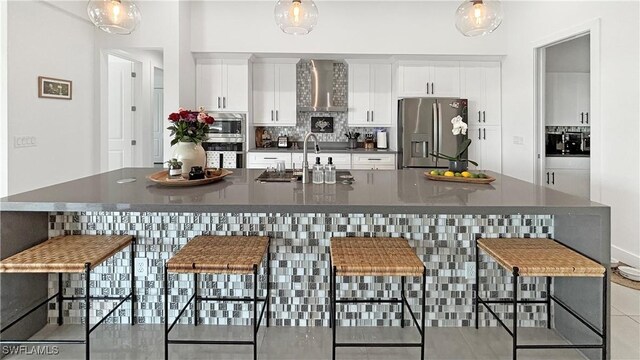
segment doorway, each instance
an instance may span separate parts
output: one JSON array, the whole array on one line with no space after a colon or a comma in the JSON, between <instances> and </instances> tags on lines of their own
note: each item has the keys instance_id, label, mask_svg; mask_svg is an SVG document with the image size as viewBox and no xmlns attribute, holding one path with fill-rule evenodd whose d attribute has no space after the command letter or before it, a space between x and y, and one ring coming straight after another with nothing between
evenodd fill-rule
<instances>
[{"instance_id":1,"label":"doorway","mask_svg":"<svg viewBox=\"0 0 640 360\"><path fill-rule=\"evenodd\" d=\"M599 115L599 22L592 22L579 27L567 30L541 42L534 47L535 63L535 98L536 140L535 179L537 184L577 196L599 201L600 195L600 131L601 123Z\"/></svg>"},{"instance_id":2,"label":"doorway","mask_svg":"<svg viewBox=\"0 0 640 360\"><path fill-rule=\"evenodd\" d=\"M136 114L135 96L136 92L136 63L128 59L111 54L107 54L108 88L107 92L108 144L107 171L134 166L136 154L135 126Z\"/></svg>"}]
</instances>

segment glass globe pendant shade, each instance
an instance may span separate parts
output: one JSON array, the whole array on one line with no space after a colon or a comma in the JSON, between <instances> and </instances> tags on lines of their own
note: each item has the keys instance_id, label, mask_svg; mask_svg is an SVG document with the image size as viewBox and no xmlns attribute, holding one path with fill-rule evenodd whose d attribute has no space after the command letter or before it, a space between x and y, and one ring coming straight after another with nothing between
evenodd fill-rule
<instances>
[{"instance_id":1,"label":"glass globe pendant shade","mask_svg":"<svg viewBox=\"0 0 640 360\"><path fill-rule=\"evenodd\" d=\"M464 35L470 37L486 35L492 32L498 28L502 22L503 16L502 6L500 2L496 0L471 0L465 2L459 6L456 12L455 17L456 28Z\"/></svg>"},{"instance_id":2,"label":"glass globe pendant shade","mask_svg":"<svg viewBox=\"0 0 640 360\"><path fill-rule=\"evenodd\" d=\"M318 10L313 0L279 0L275 6L274 14L276 23L283 32L294 35L305 35L312 31L314 26L317 24L318 14Z\"/></svg>"},{"instance_id":3,"label":"glass globe pendant shade","mask_svg":"<svg viewBox=\"0 0 640 360\"><path fill-rule=\"evenodd\" d=\"M89 0L87 7L88 15L91 21L99 28L107 33L123 35L127 35L131 33L135 30L141 19L141 15L137 7L134 2L125 0Z\"/></svg>"}]
</instances>

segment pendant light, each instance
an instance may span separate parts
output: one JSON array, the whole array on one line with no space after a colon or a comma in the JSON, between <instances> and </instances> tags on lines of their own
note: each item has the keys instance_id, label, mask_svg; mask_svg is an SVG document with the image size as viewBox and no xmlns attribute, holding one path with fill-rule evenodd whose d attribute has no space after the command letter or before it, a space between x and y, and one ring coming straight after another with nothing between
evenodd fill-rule
<instances>
[{"instance_id":1,"label":"pendant light","mask_svg":"<svg viewBox=\"0 0 640 360\"><path fill-rule=\"evenodd\" d=\"M463 35L470 37L486 35L492 32L498 28L502 22L503 16L502 6L499 0L469 0L461 4L458 8L455 15L456 27Z\"/></svg>"},{"instance_id":2,"label":"pendant light","mask_svg":"<svg viewBox=\"0 0 640 360\"><path fill-rule=\"evenodd\" d=\"M133 32L139 23L141 18L141 14L134 2L125 0L89 0L87 7L88 15L91 21L99 28L107 33L123 35L127 35Z\"/></svg>"},{"instance_id":3,"label":"pendant light","mask_svg":"<svg viewBox=\"0 0 640 360\"><path fill-rule=\"evenodd\" d=\"M318 14L318 10L313 0L279 0L275 6L274 13L276 23L283 32L294 35L305 35L312 31L314 26L317 24Z\"/></svg>"}]
</instances>

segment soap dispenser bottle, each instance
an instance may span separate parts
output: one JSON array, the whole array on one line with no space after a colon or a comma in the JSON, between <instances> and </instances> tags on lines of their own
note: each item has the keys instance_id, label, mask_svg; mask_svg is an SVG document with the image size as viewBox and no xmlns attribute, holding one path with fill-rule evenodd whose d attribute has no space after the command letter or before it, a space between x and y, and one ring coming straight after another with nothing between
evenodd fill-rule
<instances>
[{"instance_id":1,"label":"soap dispenser bottle","mask_svg":"<svg viewBox=\"0 0 640 360\"><path fill-rule=\"evenodd\" d=\"M332 157L328 157L328 163L325 167L324 180L326 184L336 184L336 166L333 164Z\"/></svg>"},{"instance_id":2,"label":"soap dispenser bottle","mask_svg":"<svg viewBox=\"0 0 640 360\"><path fill-rule=\"evenodd\" d=\"M322 164L320 162L320 158L316 156L316 162L314 166L313 165L312 180L313 184L323 184L324 182L324 168Z\"/></svg>"}]
</instances>

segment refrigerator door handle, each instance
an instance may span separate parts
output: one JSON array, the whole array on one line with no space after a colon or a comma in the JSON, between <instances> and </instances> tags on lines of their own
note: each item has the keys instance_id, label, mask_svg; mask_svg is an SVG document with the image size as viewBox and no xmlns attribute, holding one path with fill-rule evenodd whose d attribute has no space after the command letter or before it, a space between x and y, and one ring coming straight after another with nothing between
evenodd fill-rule
<instances>
[{"instance_id":1,"label":"refrigerator door handle","mask_svg":"<svg viewBox=\"0 0 640 360\"><path fill-rule=\"evenodd\" d=\"M438 152L441 152L442 140L442 129L440 125L441 125L442 117L442 106L438 101L437 106L438 111L437 118L437 124L438 130L437 128L438 140L437 144L438 148Z\"/></svg>"},{"instance_id":2,"label":"refrigerator door handle","mask_svg":"<svg viewBox=\"0 0 640 360\"><path fill-rule=\"evenodd\" d=\"M423 149L423 156L424 158L428 158L429 156L427 146L427 142L426 141L422 142L423 146L422 145Z\"/></svg>"},{"instance_id":3,"label":"refrigerator door handle","mask_svg":"<svg viewBox=\"0 0 640 360\"><path fill-rule=\"evenodd\" d=\"M439 121L437 115L437 106L435 102L432 105L433 126L433 130L434 132L432 144L433 152L434 154L438 154L440 152L438 139L436 134L438 133L439 125ZM434 162L436 162L436 167L437 165L437 161L438 161L437 157L434 157Z\"/></svg>"}]
</instances>

